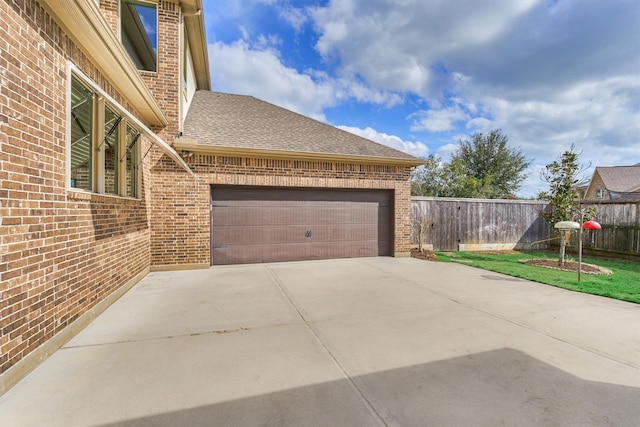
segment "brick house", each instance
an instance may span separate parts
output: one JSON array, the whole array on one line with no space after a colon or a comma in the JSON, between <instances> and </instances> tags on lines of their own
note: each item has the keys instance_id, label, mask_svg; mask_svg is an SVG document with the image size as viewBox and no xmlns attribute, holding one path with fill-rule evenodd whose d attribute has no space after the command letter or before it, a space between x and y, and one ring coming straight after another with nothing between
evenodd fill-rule
<instances>
[{"instance_id":1,"label":"brick house","mask_svg":"<svg viewBox=\"0 0 640 427\"><path fill-rule=\"evenodd\" d=\"M201 0L0 0L0 395L153 269L199 268L216 264L356 256L407 255L410 244L410 170L421 160L250 97L211 93Z\"/></svg>"},{"instance_id":2,"label":"brick house","mask_svg":"<svg viewBox=\"0 0 640 427\"><path fill-rule=\"evenodd\" d=\"M630 201L640 200L640 164L630 166L596 167L593 175L588 185L584 196L584 200L607 200Z\"/></svg>"}]
</instances>

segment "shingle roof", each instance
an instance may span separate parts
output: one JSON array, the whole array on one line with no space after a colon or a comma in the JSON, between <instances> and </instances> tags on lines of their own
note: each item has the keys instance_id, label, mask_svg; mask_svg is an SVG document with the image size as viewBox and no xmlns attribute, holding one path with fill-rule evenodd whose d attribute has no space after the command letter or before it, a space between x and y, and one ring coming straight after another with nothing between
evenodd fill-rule
<instances>
[{"instance_id":1,"label":"shingle roof","mask_svg":"<svg viewBox=\"0 0 640 427\"><path fill-rule=\"evenodd\" d=\"M640 190L640 164L632 166L597 167L596 166L596 171L600 176L607 190L618 192L632 192Z\"/></svg>"},{"instance_id":2,"label":"shingle roof","mask_svg":"<svg viewBox=\"0 0 640 427\"><path fill-rule=\"evenodd\" d=\"M405 153L285 109L250 96L229 94L206 91L196 91L184 123L182 137L176 140L177 146L183 141L196 141L198 147L220 147L273 152L308 153L312 155L334 155L385 159L422 164L422 160Z\"/></svg>"}]
</instances>

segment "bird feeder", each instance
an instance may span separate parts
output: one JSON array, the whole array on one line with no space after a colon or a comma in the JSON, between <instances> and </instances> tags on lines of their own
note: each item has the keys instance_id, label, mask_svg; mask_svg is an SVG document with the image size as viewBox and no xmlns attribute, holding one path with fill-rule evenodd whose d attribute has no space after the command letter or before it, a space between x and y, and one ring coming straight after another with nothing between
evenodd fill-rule
<instances>
[{"instance_id":1,"label":"bird feeder","mask_svg":"<svg viewBox=\"0 0 640 427\"><path fill-rule=\"evenodd\" d=\"M586 221L582 226L583 229L587 229L591 230L600 229L602 228L600 224L598 222L591 220L590 221Z\"/></svg>"},{"instance_id":2,"label":"bird feeder","mask_svg":"<svg viewBox=\"0 0 640 427\"><path fill-rule=\"evenodd\" d=\"M582 228L588 230L589 230L589 243L592 247L595 243L595 230L598 230L602 228L600 224L595 221L591 220L583 223Z\"/></svg>"},{"instance_id":3,"label":"bird feeder","mask_svg":"<svg viewBox=\"0 0 640 427\"><path fill-rule=\"evenodd\" d=\"M580 230L579 241L579 254L578 277L579 283L581 279L582 259L582 229L586 229L589 230L590 236L590 245L593 245L595 241L594 238L594 234L595 230L603 228L597 221L590 220L583 223Z\"/></svg>"},{"instance_id":4,"label":"bird feeder","mask_svg":"<svg viewBox=\"0 0 640 427\"><path fill-rule=\"evenodd\" d=\"M565 255L566 237L566 233L571 231L580 230L580 224L576 222L572 221L560 221L554 225L554 228L560 232L560 254L558 263L559 267L564 265Z\"/></svg>"},{"instance_id":5,"label":"bird feeder","mask_svg":"<svg viewBox=\"0 0 640 427\"><path fill-rule=\"evenodd\" d=\"M589 230L589 244L593 245L594 241L593 240L593 235L595 230L599 230L603 228L602 227L601 225L595 221L588 221L583 224L582 223L582 228L586 230Z\"/></svg>"}]
</instances>

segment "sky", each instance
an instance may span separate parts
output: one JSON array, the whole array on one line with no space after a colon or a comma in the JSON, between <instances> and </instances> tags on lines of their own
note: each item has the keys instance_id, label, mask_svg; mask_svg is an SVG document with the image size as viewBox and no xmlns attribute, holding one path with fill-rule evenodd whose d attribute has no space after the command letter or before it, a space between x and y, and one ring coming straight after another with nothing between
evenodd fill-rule
<instances>
[{"instance_id":1,"label":"sky","mask_svg":"<svg viewBox=\"0 0 640 427\"><path fill-rule=\"evenodd\" d=\"M540 171L574 144L585 170L580 177L589 180L595 167L640 164L640 0L246 0L203 0L211 76L212 90L252 96L417 156L437 155L447 162L461 139L469 139L473 133L500 129L509 138L509 147L519 149L531 163L517 196L532 197L549 186L540 178Z\"/></svg>"}]
</instances>

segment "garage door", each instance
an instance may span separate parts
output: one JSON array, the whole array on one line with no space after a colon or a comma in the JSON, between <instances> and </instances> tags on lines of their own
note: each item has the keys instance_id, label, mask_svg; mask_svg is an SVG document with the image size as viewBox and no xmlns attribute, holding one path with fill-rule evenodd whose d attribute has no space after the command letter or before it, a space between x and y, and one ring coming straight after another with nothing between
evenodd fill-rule
<instances>
[{"instance_id":1,"label":"garage door","mask_svg":"<svg viewBox=\"0 0 640 427\"><path fill-rule=\"evenodd\" d=\"M216 265L377 256L391 255L392 236L391 229L391 191L327 190L211 186L211 263Z\"/></svg>"}]
</instances>

